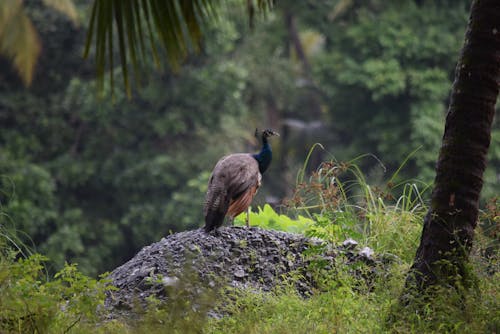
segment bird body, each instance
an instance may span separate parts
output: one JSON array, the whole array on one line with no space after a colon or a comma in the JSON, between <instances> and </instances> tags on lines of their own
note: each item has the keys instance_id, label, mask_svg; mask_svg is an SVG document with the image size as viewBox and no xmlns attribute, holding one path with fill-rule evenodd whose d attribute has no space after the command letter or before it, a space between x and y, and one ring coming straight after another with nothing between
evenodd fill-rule
<instances>
[{"instance_id":1,"label":"bird body","mask_svg":"<svg viewBox=\"0 0 500 334\"><path fill-rule=\"evenodd\" d=\"M257 154L241 153L232 154L225 156L218 161L209 180L208 188L205 199L204 211L205 221L205 231L209 232L221 226L227 215L231 221L238 215L246 210L250 205L261 184L262 174L266 171L270 164L272 159L272 151L267 139L270 136L279 134L271 130L265 130L262 135L263 145L261 151Z\"/></svg>"}]
</instances>

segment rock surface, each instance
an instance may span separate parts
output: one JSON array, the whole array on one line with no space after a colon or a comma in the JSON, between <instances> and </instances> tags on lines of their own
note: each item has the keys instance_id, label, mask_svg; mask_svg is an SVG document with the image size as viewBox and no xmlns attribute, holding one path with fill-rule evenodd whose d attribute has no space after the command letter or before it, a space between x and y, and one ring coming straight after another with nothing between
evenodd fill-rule
<instances>
[{"instance_id":1,"label":"rock surface","mask_svg":"<svg viewBox=\"0 0 500 334\"><path fill-rule=\"evenodd\" d=\"M313 292L314 283L306 269L309 263L304 254L307 249L320 245L321 241L307 238L301 235L255 228L228 227L219 229L215 234L207 234L201 229L173 234L149 246L145 247L133 258L113 271L109 277L116 290L109 293L106 303L107 307L117 310L128 310L151 295L165 301L169 288L184 284L186 280L195 280L209 288L221 285L267 291L282 283L287 274L298 273L302 278L294 282L299 293L307 295ZM350 241L336 248L332 247L319 256L333 265L333 260L340 254L344 254L348 263L361 261L375 266L373 251L365 249L360 253L356 251L357 243Z\"/></svg>"}]
</instances>

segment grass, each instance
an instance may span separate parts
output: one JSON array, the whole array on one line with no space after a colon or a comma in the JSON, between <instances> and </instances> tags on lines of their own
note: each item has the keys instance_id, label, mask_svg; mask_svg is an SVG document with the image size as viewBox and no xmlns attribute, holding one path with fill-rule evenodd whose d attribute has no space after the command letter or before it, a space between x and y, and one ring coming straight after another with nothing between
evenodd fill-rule
<instances>
[{"instance_id":1,"label":"grass","mask_svg":"<svg viewBox=\"0 0 500 334\"><path fill-rule=\"evenodd\" d=\"M331 288L326 292L318 294L311 298L305 299L297 295L291 287L276 292L271 295L263 294L248 293L239 299L238 303L229 308L233 315L219 320L211 320L206 332L216 333L349 333L379 332L382 322L379 321L379 315L390 307L389 303L382 304L376 300L377 294L359 294L348 284L336 284L332 284Z\"/></svg>"},{"instance_id":2,"label":"grass","mask_svg":"<svg viewBox=\"0 0 500 334\"><path fill-rule=\"evenodd\" d=\"M299 176L297 190L290 202L286 214L278 214L268 206L251 215L252 224L259 224L264 227L298 232L336 242L352 237L363 246L369 246L378 254L391 254L395 260L368 285L353 277L345 267L339 265L333 273L314 266L310 269L319 284L317 293L309 298L299 296L293 286L293 280L271 292L240 291L236 294L222 294L217 296L212 292L199 294L199 300L189 300L190 293L175 292L167 305L153 300L149 308L138 319L119 319L104 321L100 312L107 287L104 280L93 280L81 274L75 266L68 266L49 280L43 264L46 259L37 254L20 253L14 239L0 232L0 333L136 333L153 332L176 333L395 333L498 333L500 325L500 284L498 242L495 232L498 221L498 206L496 200L491 201L482 213L471 258L471 269L476 278L476 287L459 296L456 291L443 288L409 306L401 305L400 299L407 271L411 265L420 236L423 217L427 210L423 193L416 182L394 183L395 177L383 188L370 186L357 166L351 163L327 162L306 180L303 172ZM224 317L208 317L195 305L204 305L205 309L217 305ZM185 282L186 289L193 285Z\"/></svg>"},{"instance_id":3,"label":"grass","mask_svg":"<svg viewBox=\"0 0 500 334\"><path fill-rule=\"evenodd\" d=\"M279 291L271 295L248 293L239 299L237 304L230 307L232 316L216 320L212 319L204 330L208 333L497 333L500 324L498 294L498 275L482 279L477 291L470 292L464 300L451 290L437 292L434 298L419 308L401 307L398 302L406 271L405 266L394 266L389 278L378 282L371 291L355 288L354 282L347 279L339 283L337 278L331 281L329 289L308 299L301 298L292 290Z\"/></svg>"}]
</instances>

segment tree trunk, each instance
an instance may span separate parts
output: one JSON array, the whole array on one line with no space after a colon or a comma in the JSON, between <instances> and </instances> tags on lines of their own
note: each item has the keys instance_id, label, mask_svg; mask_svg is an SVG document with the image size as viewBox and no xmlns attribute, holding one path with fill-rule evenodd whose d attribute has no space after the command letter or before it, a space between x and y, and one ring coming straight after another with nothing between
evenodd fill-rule
<instances>
[{"instance_id":1,"label":"tree trunk","mask_svg":"<svg viewBox=\"0 0 500 334\"><path fill-rule=\"evenodd\" d=\"M284 14L285 20L285 25L288 33L288 37L290 42L293 46L296 53L297 57L302 64L304 77L309 80L311 80L311 72L312 74L311 66L307 57L301 41L297 27L295 18L289 10L285 10Z\"/></svg>"},{"instance_id":2,"label":"tree trunk","mask_svg":"<svg viewBox=\"0 0 500 334\"><path fill-rule=\"evenodd\" d=\"M467 264L478 216L478 203L483 181L483 173L486 165L491 129L499 87L500 69L500 0L475 0L472 5L470 17L464 44L455 72L455 76L442 144L436 168L436 175L429 212L425 218L421 239L412 268L406 282L408 287L415 286L420 291L428 287L442 283L453 286L467 284Z\"/></svg>"}]
</instances>

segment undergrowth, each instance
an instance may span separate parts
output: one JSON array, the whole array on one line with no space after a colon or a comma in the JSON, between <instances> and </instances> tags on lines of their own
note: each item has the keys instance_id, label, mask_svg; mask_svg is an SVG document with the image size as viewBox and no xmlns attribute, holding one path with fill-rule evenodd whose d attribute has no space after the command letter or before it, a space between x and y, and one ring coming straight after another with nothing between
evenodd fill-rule
<instances>
[{"instance_id":1,"label":"undergrowth","mask_svg":"<svg viewBox=\"0 0 500 334\"><path fill-rule=\"evenodd\" d=\"M359 282L347 277L349 273L344 273L344 280L336 276L329 284L329 289L308 299L302 298L292 289L278 291L271 295L248 292L236 304L231 306L232 315L218 320L213 319L206 331L210 333L497 333L499 324L498 275L481 280L479 291L471 291L465 300L453 290L437 291L431 300L418 307L403 307L398 303L401 290L401 283L404 279L406 271L399 267L393 267L390 278L376 283L373 290L358 289Z\"/></svg>"},{"instance_id":2,"label":"undergrowth","mask_svg":"<svg viewBox=\"0 0 500 334\"><path fill-rule=\"evenodd\" d=\"M173 294L168 306L152 299L149 307L140 319L106 319L103 306L107 286L105 279L95 280L81 274L75 265L67 265L50 279L44 268L44 256L19 251L26 248L18 245L0 227L0 333L133 333L152 332L175 333L441 333L498 333L500 325L499 304L498 203L494 198L482 213L471 258L472 269L477 279L477 286L465 294L459 295L453 290L435 290L431 298L423 295L420 302L409 306L401 303L402 288L418 244L423 216L427 210L425 198L426 186L415 182L397 182L397 173L388 179L385 185L376 187L369 185L355 162L341 163L332 161L324 163L306 179L304 171L298 174L296 192L287 202L287 206L276 210L267 205L250 214L250 225L303 234L336 243L350 238L393 260L379 275L367 287L344 266L337 266L333 272L312 266L310 270L318 284L318 292L307 298L298 295L292 281L270 292L239 291L237 295L226 294L216 297L213 293L199 294L201 304L190 300L181 292ZM218 316L208 316L195 305L218 305ZM242 225L246 218L244 214L236 219L236 223Z\"/></svg>"},{"instance_id":3,"label":"undergrowth","mask_svg":"<svg viewBox=\"0 0 500 334\"><path fill-rule=\"evenodd\" d=\"M360 281L354 278L344 266L336 269L335 275L323 272L315 278L322 281L322 292L305 299L299 296L293 288L276 291L272 294L249 292L229 307L231 316L212 321L206 331L213 333L447 333L497 333L500 326L498 243L498 205L495 199L490 202L481 217L471 261L473 274L478 278L476 287L463 295L452 289L441 288L432 292L432 296L424 296L411 305L402 305L401 298L405 279L414 257L421 233L423 218L427 211L426 200L427 185L414 181L397 182L399 169L383 186L374 187L368 184L363 174L355 163L339 163L331 161L324 163L306 179L304 169L299 173L294 196L288 200L287 217L298 217L294 222L306 221L300 228L305 235L337 243L349 238L355 239L362 245L371 247L376 254L389 256L393 261L370 287L360 288ZM285 215L275 213L270 207L251 216L251 223L266 228L270 225L268 221ZM288 232L295 232L284 224L273 222L273 226Z\"/></svg>"},{"instance_id":4,"label":"undergrowth","mask_svg":"<svg viewBox=\"0 0 500 334\"><path fill-rule=\"evenodd\" d=\"M0 260L0 333L65 333L78 328L90 328L100 321L99 307L103 305L106 287L103 282L88 277L79 272L76 265L67 265L49 280L46 273L44 264L47 259L39 254L33 254L26 258L20 257L17 252L6 252L4 247Z\"/></svg>"}]
</instances>

